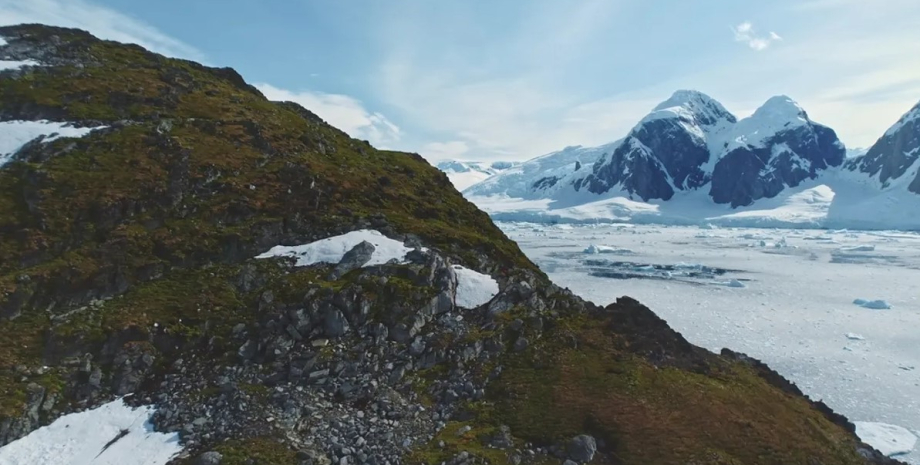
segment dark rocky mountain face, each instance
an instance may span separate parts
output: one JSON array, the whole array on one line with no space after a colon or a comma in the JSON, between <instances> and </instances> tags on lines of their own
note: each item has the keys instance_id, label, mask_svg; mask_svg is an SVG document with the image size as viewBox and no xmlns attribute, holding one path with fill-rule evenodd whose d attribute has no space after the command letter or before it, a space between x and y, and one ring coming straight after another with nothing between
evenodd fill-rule
<instances>
[{"instance_id":1,"label":"dark rocky mountain face","mask_svg":"<svg viewBox=\"0 0 920 465\"><path fill-rule=\"evenodd\" d=\"M29 142L0 171L0 445L7 444L69 412L92 408L128 393L128 403L156 405L155 429L179 433L186 450L171 465L452 463L560 463L567 459L604 464L694 463L767 465L777 463L872 464L894 463L858 441L852 425L756 361L730 351L719 355L691 345L650 310L628 297L602 308L553 285L487 217L452 188L446 176L413 154L377 150L342 133L296 104L270 102L234 72L163 57L137 47L103 41L77 30L30 25L0 28L0 59L35 60L39 65L0 72L0 125L13 119L71 122L79 126L107 126L83 137ZM301 244L364 228L375 229L414 248L403 262L359 267L372 250L361 243L338 263L299 266L290 258L253 259L273 246ZM476 309L459 309L456 297L458 282L454 264L490 274L500 285L498 296Z\"/></svg>"},{"instance_id":2,"label":"dark rocky mountain face","mask_svg":"<svg viewBox=\"0 0 920 465\"><path fill-rule=\"evenodd\" d=\"M850 171L859 172L877 179L886 187L891 180L900 178L915 164L920 156L920 103L918 103L891 128L870 148L866 154L848 161L845 168ZM920 173L907 185L910 192L920 194Z\"/></svg>"},{"instance_id":3,"label":"dark rocky mountain face","mask_svg":"<svg viewBox=\"0 0 920 465\"><path fill-rule=\"evenodd\" d=\"M670 99L660 105L634 129L612 155L594 166L594 172L575 184L595 194L602 194L614 189L621 189L646 201L653 199L670 200L677 191L696 190L708 185L713 202L729 204L733 207L751 205L755 200L774 197L788 187L795 187L806 179L814 179L825 169L842 165L846 152L833 130L809 120L804 111L788 97L773 97L750 117L739 121L719 104L705 94L680 90Z\"/></svg>"},{"instance_id":4,"label":"dark rocky mountain face","mask_svg":"<svg viewBox=\"0 0 920 465\"><path fill-rule=\"evenodd\" d=\"M608 159L595 165L594 172L580 184L594 194L603 194L616 186L646 201L652 199L670 200L674 193L674 189L683 190L698 189L709 182L709 174L703 168L710 158L706 137L707 133L720 126L736 123L736 119L717 102L704 94L690 91L678 91L667 101L660 104L646 120L633 129L624 141Z\"/></svg>"},{"instance_id":5,"label":"dark rocky mountain face","mask_svg":"<svg viewBox=\"0 0 920 465\"><path fill-rule=\"evenodd\" d=\"M638 196L644 200L655 199L670 199L675 192L668 181L668 175L667 171L660 161L645 147L636 139L627 138L604 162L595 165L595 172L587 176L581 184L575 187L586 186L588 191L597 194L603 194L616 185L633 195Z\"/></svg>"},{"instance_id":6,"label":"dark rocky mountain face","mask_svg":"<svg viewBox=\"0 0 920 465\"><path fill-rule=\"evenodd\" d=\"M816 179L823 170L843 164L846 151L833 130L824 126L811 123L778 133L759 147L746 146L731 150L715 164L712 175L710 194L715 203L729 204L733 207L751 205L758 199L774 197L788 187L795 187L807 179Z\"/></svg>"}]
</instances>

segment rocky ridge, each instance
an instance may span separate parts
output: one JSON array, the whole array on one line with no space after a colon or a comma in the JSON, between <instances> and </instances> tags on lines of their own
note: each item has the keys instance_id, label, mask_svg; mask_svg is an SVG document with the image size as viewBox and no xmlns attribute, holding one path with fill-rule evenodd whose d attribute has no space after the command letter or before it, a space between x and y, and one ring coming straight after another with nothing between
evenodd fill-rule
<instances>
[{"instance_id":1,"label":"rocky ridge","mask_svg":"<svg viewBox=\"0 0 920 465\"><path fill-rule=\"evenodd\" d=\"M0 27L0 59L35 63L0 72L0 120L54 121L101 128L81 137L24 144L0 170L0 443L7 444L66 413L90 408L129 393L128 402L157 405L154 425L160 431L179 431L186 451L172 463L201 465L282 464L515 463L875 464L895 463L858 441L851 424L756 361L735 353L714 354L688 343L648 309L628 297L601 308L553 285L482 213L450 187L447 177L413 154L379 151L338 131L296 104L269 102L235 72L162 57L137 47L99 40L82 31L35 25ZM287 258L254 259L272 246L306 243L360 229L374 229L415 249L404 262L367 266L368 246L360 243L338 263L298 266ZM455 263L488 274L500 283L499 295L476 309L457 308Z\"/></svg>"},{"instance_id":2,"label":"rocky ridge","mask_svg":"<svg viewBox=\"0 0 920 465\"><path fill-rule=\"evenodd\" d=\"M845 170L876 180L882 189L886 188L895 180L900 178L906 174L910 176L909 170L917 168L917 161L920 157L920 102L906 113L864 154L847 161L844 166ZM920 194L920 171L909 180L907 188L911 193Z\"/></svg>"}]
</instances>

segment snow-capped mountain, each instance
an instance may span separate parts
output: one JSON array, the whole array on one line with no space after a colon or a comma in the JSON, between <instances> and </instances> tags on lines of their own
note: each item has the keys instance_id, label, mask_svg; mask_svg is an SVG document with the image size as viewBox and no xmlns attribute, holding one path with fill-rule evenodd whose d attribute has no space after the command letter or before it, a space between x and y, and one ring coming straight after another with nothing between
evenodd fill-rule
<instances>
[{"instance_id":1,"label":"snow-capped mountain","mask_svg":"<svg viewBox=\"0 0 920 465\"><path fill-rule=\"evenodd\" d=\"M850 172L863 174L876 181L880 189L887 189L900 180L899 184L905 185L910 192L920 194L920 177L917 173L917 162L920 157L920 103L918 103L895 123L864 155L847 161L845 169ZM900 179L906 175L910 179L904 180Z\"/></svg>"},{"instance_id":2,"label":"snow-capped mountain","mask_svg":"<svg viewBox=\"0 0 920 465\"><path fill-rule=\"evenodd\" d=\"M559 151L535 158L506 170L463 191L467 196L485 196L502 195L515 198L535 199L552 197L555 191L562 187L571 185L572 179L581 177L590 173L594 163L600 158L614 151L621 141L596 147L571 146Z\"/></svg>"},{"instance_id":3,"label":"snow-capped mountain","mask_svg":"<svg viewBox=\"0 0 920 465\"><path fill-rule=\"evenodd\" d=\"M834 190L836 194L828 213L830 223L847 225L853 227L871 227L880 224L893 228L920 229L920 102L895 123L864 155L846 161L836 178L828 179L828 183Z\"/></svg>"},{"instance_id":4,"label":"snow-capped mountain","mask_svg":"<svg viewBox=\"0 0 920 465\"><path fill-rule=\"evenodd\" d=\"M518 162L510 162L498 161L494 162L472 161L447 160L438 163L437 168L447 174L449 179L456 189L461 191L488 178L518 165Z\"/></svg>"},{"instance_id":5,"label":"snow-capped mountain","mask_svg":"<svg viewBox=\"0 0 920 465\"><path fill-rule=\"evenodd\" d=\"M832 129L810 120L806 112L788 96L777 96L771 98L750 116L739 121L731 128L720 152L712 154L716 159L712 175L710 195L717 204L729 204L733 207L750 205L762 198L773 198L788 187L796 187L806 179L816 179L821 171L841 165L845 159L846 149Z\"/></svg>"},{"instance_id":6,"label":"snow-capped mountain","mask_svg":"<svg viewBox=\"0 0 920 465\"><path fill-rule=\"evenodd\" d=\"M668 201L678 192L698 191L716 203L734 207L751 205L759 199L775 197L785 189L798 186L807 179L816 179L823 170L843 164L846 150L832 129L810 120L806 112L788 96L778 96L770 99L749 117L739 120L715 99L701 92L680 89L645 117L620 141L594 148L570 148L535 159L498 177L471 187L464 192L469 196L486 196L500 194L515 198L532 199L551 199L561 204L572 205L618 196L645 202L655 200ZM579 156L580 168L577 172L572 165Z\"/></svg>"},{"instance_id":7,"label":"snow-capped mountain","mask_svg":"<svg viewBox=\"0 0 920 465\"><path fill-rule=\"evenodd\" d=\"M653 199L669 200L677 190L695 190L710 182L710 170L708 166L712 157L713 143L736 123L736 118L719 103L701 92L682 90L676 92L639 122L610 156L605 157L594 166L593 172L573 185L576 191L584 188L593 194L622 191L645 201Z\"/></svg>"}]
</instances>

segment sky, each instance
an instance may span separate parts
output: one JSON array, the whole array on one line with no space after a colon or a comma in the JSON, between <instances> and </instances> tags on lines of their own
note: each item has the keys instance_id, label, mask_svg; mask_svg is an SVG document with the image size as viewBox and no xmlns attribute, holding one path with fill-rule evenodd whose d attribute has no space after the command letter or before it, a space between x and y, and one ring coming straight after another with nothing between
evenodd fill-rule
<instances>
[{"instance_id":1,"label":"sky","mask_svg":"<svg viewBox=\"0 0 920 465\"><path fill-rule=\"evenodd\" d=\"M162 54L235 69L271 99L296 101L348 133L382 148L417 152L429 159L524 160L573 145L595 146L621 138L653 107L679 89L696 89L716 98L740 118L748 115L771 96L785 93L801 104L813 120L834 128L847 147L867 147L920 99L920 3L916 0L742 0L727 2L720 0L538 0L497 2L493 0L284 0L14 0L0 0L0 24L37 22L85 29L103 38L135 43Z\"/></svg>"}]
</instances>

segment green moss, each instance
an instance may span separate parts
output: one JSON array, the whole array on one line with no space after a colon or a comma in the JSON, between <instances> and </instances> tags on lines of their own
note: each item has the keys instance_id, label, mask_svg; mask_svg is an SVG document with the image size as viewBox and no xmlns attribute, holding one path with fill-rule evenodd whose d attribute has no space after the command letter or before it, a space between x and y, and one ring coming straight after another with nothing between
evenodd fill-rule
<instances>
[{"instance_id":1,"label":"green moss","mask_svg":"<svg viewBox=\"0 0 920 465\"><path fill-rule=\"evenodd\" d=\"M266 399L270 394L270 390L267 386L260 384L244 383L239 385L239 389L243 391L250 395L259 399Z\"/></svg>"},{"instance_id":2,"label":"green moss","mask_svg":"<svg viewBox=\"0 0 920 465\"><path fill-rule=\"evenodd\" d=\"M473 457L486 460L493 464L501 464L508 463L508 451L495 449L488 446L489 440L496 431L495 427L483 427L465 422L450 422L427 444L416 448L408 455L407 463L437 465L454 457L459 453L465 451ZM440 446L443 441L444 447Z\"/></svg>"},{"instance_id":3,"label":"green moss","mask_svg":"<svg viewBox=\"0 0 920 465\"><path fill-rule=\"evenodd\" d=\"M639 357L622 351L623 343L601 323L569 326L578 337L579 348L570 348L562 337L548 338L525 353L509 357L487 407L479 407L480 421L508 424L516 436L538 443L551 444L587 431L604 440L619 463L683 463L691 458L702 463L740 463L749 464L806 463L814 458L828 463L861 464L853 438L810 406L805 399L790 396L768 385L747 367L723 361L716 374L706 375L669 367L656 367Z\"/></svg>"},{"instance_id":4,"label":"green moss","mask_svg":"<svg viewBox=\"0 0 920 465\"><path fill-rule=\"evenodd\" d=\"M279 440L271 437L262 437L242 440L231 440L218 445L213 449L223 455L222 465L249 465L253 463L260 465L289 465L297 463L296 452Z\"/></svg>"}]
</instances>

